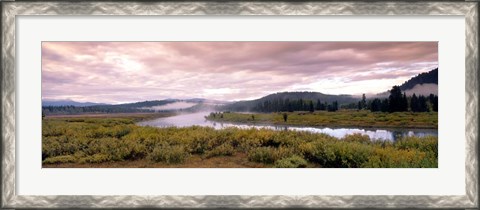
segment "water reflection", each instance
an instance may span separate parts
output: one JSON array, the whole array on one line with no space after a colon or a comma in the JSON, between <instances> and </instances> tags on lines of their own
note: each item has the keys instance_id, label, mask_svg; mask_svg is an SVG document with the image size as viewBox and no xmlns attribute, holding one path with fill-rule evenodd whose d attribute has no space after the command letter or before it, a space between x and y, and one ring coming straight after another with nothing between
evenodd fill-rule
<instances>
[{"instance_id":1,"label":"water reflection","mask_svg":"<svg viewBox=\"0 0 480 210\"><path fill-rule=\"evenodd\" d=\"M278 130L286 130L305 131L315 133L322 133L330 135L337 138L343 138L344 136L358 133L369 136L372 139L393 141L403 136L415 136L422 137L430 135L433 136L437 136L439 132L435 129L380 129L370 128L366 129L362 128L339 128L317 127L293 126L258 125L248 124L240 124L216 122L206 120L204 116L208 116L209 112L199 112L193 113L180 114L172 117L160 118L148 121L144 121L137 124L143 126L166 127L174 126L181 127L195 126L193 125L212 127L216 129L221 129L229 127L235 127L244 129L253 128L262 128Z\"/></svg>"}]
</instances>

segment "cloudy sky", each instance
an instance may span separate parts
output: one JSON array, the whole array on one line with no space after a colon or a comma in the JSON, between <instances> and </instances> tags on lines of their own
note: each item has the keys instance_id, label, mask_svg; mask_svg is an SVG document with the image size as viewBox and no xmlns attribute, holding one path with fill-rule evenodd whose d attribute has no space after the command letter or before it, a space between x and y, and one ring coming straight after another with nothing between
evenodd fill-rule
<instances>
[{"instance_id":1,"label":"cloudy sky","mask_svg":"<svg viewBox=\"0 0 480 210\"><path fill-rule=\"evenodd\" d=\"M240 100L257 98L268 94L285 91L315 91L330 94L350 94L357 95L383 92L395 85L399 85L419 73L428 71L438 66L437 42L42 42L42 100L59 100L68 99L83 102L119 103L172 98L202 98L222 100Z\"/></svg>"}]
</instances>

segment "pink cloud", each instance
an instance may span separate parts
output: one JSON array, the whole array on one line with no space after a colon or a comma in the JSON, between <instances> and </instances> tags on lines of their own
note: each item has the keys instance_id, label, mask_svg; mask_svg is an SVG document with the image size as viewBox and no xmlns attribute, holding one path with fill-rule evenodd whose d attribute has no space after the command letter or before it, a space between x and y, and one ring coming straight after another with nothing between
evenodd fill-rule
<instances>
[{"instance_id":1,"label":"pink cloud","mask_svg":"<svg viewBox=\"0 0 480 210\"><path fill-rule=\"evenodd\" d=\"M99 102L124 102L128 99L122 95L137 93L142 100L160 99L164 97L172 98L209 97L207 89L229 89L237 91L230 93L223 93L222 99L231 100L256 97L265 94L287 90L291 87L316 83L322 79L335 78L343 82L376 80L380 79L391 80L407 79L421 72L427 71L438 66L438 47L436 42L43 42L42 47L42 97L59 99L66 98ZM383 92L387 87L379 85L378 92ZM322 88L317 87L316 91L322 92ZM349 91L344 94L357 94Z\"/></svg>"}]
</instances>

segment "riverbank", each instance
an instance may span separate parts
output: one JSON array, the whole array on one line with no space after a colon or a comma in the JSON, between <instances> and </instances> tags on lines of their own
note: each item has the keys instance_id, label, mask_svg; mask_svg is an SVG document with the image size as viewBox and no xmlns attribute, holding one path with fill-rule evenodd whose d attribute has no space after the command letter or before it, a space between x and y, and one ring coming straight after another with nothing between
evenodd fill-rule
<instances>
[{"instance_id":1,"label":"riverbank","mask_svg":"<svg viewBox=\"0 0 480 210\"><path fill-rule=\"evenodd\" d=\"M206 119L218 122L227 122L249 124L295 125L302 126L325 127L353 127L376 128L407 128L430 129L438 129L438 112L396 112L392 113L372 112L365 110L361 111L349 110L341 110L336 112L316 111L312 113L308 112L296 112L274 113L246 113L226 112L208 115ZM283 114L287 114L286 121Z\"/></svg>"},{"instance_id":2,"label":"riverbank","mask_svg":"<svg viewBox=\"0 0 480 210\"><path fill-rule=\"evenodd\" d=\"M42 121L42 167L54 167L94 168L105 167L128 167L132 168L145 167L170 167L179 168L186 167L215 168L222 167L226 168L287 167L343 168L347 167L354 168L364 167L369 168L438 168L437 138L432 136L426 137L404 137L396 142L371 141L369 137L356 134L347 136L341 139L322 134L293 131L279 131L268 129L250 129L228 128L216 130L212 128L196 126L181 128L172 127L168 128L145 127L136 125L136 117L114 117L110 118L82 117L47 118Z\"/></svg>"}]
</instances>

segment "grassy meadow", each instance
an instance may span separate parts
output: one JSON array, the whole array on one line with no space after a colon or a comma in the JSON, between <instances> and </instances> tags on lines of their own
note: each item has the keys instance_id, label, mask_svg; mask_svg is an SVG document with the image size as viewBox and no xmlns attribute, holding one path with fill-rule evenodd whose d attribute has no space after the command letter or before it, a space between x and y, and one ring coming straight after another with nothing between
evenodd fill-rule
<instances>
[{"instance_id":1,"label":"grassy meadow","mask_svg":"<svg viewBox=\"0 0 480 210\"><path fill-rule=\"evenodd\" d=\"M264 167L297 168L309 167L326 168L438 168L437 137L405 137L395 142L371 141L368 136L352 135L339 139L323 134L294 131L278 131L266 129L249 129L229 128L218 130L212 128L195 126L183 128L170 127L168 128L146 127L135 125L138 121L160 117L169 116L164 114L132 114L128 115L96 116L61 116L44 118L42 124L42 167L96 168L103 167L126 167L137 168L141 167L212 168L257 168ZM362 125L391 127L400 126L408 122L404 127L415 126L415 127L436 128L437 113L390 113L345 112L340 111L331 114L326 112L316 113L289 113L286 124L299 125L321 125L325 123L341 126L353 125L358 126ZM218 121L251 122L271 122L282 124L283 119L281 114L255 114L253 121L250 114L224 113L222 119L218 116L213 119Z\"/></svg>"},{"instance_id":2,"label":"grassy meadow","mask_svg":"<svg viewBox=\"0 0 480 210\"><path fill-rule=\"evenodd\" d=\"M356 110L340 110L336 112L319 111L311 112L297 112L275 113L256 113L252 114L232 112L227 112L212 114L207 117L208 120L220 122L251 123L282 125L315 126L344 127L363 127L367 128L371 127L380 128L415 128L434 129L438 128L438 112L396 112L392 113L384 112L371 112L367 110L358 111ZM287 114L287 119L285 122L283 114Z\"/></svg>"}]
</instances>

